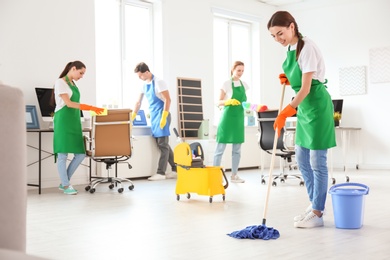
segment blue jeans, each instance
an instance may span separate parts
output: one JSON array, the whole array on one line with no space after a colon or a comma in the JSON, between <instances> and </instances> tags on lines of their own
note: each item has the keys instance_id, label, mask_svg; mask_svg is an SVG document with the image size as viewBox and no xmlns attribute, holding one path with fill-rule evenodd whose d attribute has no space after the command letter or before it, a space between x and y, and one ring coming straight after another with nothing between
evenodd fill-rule
<instances>
[{"instance_id":1,"label":"blue jeans","mask_svg":"<svg viewBox=\"0 0 390 260\"><path fill-rule=\"evenodd\" d=\"M58 153L57 162L57 167L59 174L62 186L66 187L70 185L70 180L72 176L78 167L84 159L86 155L84 154L74 154L74 156L67 169L66 167L68 154L66 153Z\"/></svg>"},{"instance_id":2,"label":"blue jeans","mask_svg":"<svg viewBox=\"0 0 390 260\"><path fill-rule=\"evenodd\" d=\"M312 204L312 208L315 210L323 211L325 207L328 185L328 178L327 155L327 150L311 150L297 145L295 146L296 158L297 162L300 170L304 179L309 199Z\"/></svg>"},{"instance_id":3,"label":"blue jeans","mask_svg":"<svg viewBox=\"0 0 390 260\"><path fill-rule=\"evenodd\" d=\"M232 144L232 175L237 174L240 160L241 154L241 145L240 143L238 144ZM227 144L223 143L217 143L216 149L215 151L213 165L216 166L220 166L223 154L225 150Z\"/></svg>"}]
</instances>

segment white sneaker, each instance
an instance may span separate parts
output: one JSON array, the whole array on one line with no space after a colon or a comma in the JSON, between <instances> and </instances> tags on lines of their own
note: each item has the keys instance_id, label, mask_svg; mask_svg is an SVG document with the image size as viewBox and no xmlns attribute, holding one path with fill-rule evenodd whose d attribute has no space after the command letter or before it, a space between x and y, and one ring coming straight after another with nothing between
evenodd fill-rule
<instances>
[{"instance_id":1,"label":"white sneaker","mask_svg":"<svg viewBox=\"0 0 390 260\"><path fill-rule=\"evenodd\" d=\"M306 215L310 213L311 211L312 213L312 205L310 204L305 210L303 213L294 217L294 222L300 221L301 220L306 217Z\"/></svg>"},{"instance_id":2,"label":"white sneaker","mask_svg":"<svg viewBox=\"0 0 390 260\"><path fill-rule=\"evenodd\" d=\"M148 178L149 181L153 181L164 180L166 179L166 176L161 174L155 174Z\"/></svg>"},{"instance_id":3,"label":"white sneaker","mask_svg":"<svg viewBox=\"0 0 390 260\"><path fill-rule=\"evenodd\" d=\"M315 213L311 212L305 216L306 217L301 220L296 222L294 222L294 227L299 228L309 228L320 227L324 225L323 218L324 217L318 217Z\"/></svg>"},{"instance_id":4,"label":"white sneaker","mask_svg":"<svg viewBox=\"0 0 390 260\"><path fill-rule=\"evenodd\" d=\"M243 183L246 181L242 179L236 174L235 174L231 176L231 182L234 183Z\"/></svg>"},{"instance_id":5,"label":"white sneaker","mask_svg":"<svg viewBox=\"0 0 390 260\"><path fill-rule=\"evenodd\" d=\"M172 172L170 173L166 173L165 175L166 179L177 179L177 173L176 172Z\"/></svg>"}]
</instances>

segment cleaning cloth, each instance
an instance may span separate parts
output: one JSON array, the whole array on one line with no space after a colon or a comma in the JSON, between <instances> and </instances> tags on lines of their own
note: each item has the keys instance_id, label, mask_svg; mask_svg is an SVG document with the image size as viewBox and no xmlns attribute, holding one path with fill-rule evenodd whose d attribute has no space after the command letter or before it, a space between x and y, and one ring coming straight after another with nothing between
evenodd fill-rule
<instances>
[{"instance_id":1,"label":"cleaning cloth","mask_svg":"<svg viewBox=\"0 0 390 260\"><path fill-rule=\"evenodd\" d=\"M262 240L276 239L280 237L279 231L271 227L267 227L264 225L252 225L254 226L249 226L244 229L239 231L235 231L229 234L228 235L234 238L241 239L264 239Z\"/></svg>"}]
</instances>

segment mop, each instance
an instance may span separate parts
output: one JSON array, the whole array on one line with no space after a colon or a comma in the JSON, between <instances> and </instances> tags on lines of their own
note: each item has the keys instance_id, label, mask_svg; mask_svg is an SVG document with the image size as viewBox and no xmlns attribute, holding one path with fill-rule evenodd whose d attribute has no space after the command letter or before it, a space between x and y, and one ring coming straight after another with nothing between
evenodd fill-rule
<instances>
[{"instance_id":1,"label":"mop","mask_svg":"<svg viewBox=\"0 0 390 260\"><path fill-rule=\"evenodd\" d=\"M271 157L271 162L269 174L268 184L267 191L265 199L265 204L263 214L263 219L261 225L255 225L249 226L244 229L237 231L235 231L229 234L228 235L234 238L241 239L264 239L262 240L276 239L280 237L279 231L271 227L266 227L266 217L268 206L269 197L272 181L272 173L274 166L275 157L278 138L278 131L275 131L273 147L273 151ZM279 114L282 108L284 97L286 83L288 82L286 77L281 74L279 78L285 78L285 81L282 86L282 93L279 108Z\"/></svg>"}]
</instances>

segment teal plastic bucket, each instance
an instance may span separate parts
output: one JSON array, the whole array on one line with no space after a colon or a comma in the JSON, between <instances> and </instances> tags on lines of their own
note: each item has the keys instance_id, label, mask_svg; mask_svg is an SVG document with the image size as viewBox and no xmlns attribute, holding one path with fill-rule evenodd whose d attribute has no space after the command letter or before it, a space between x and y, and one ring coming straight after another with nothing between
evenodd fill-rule
<instances>
[{"instance_id":1,"label":"teal plastic bucket","mask_svg":"<svg viewBox=\"0 0 390 260\"><path fill-rule=\"evenodd\" d=\"M364 195L367 195L369 192L369 187L363 184L357 183L343 183L332 186L329 190L329 192L332 196L332 201L334 216L335 224L336 228L347 229L357 229L361 228L363 224L364 214Z\"/></svg>"}]
</instances>

